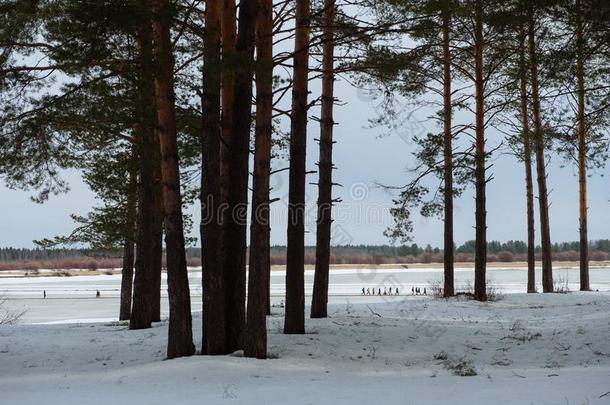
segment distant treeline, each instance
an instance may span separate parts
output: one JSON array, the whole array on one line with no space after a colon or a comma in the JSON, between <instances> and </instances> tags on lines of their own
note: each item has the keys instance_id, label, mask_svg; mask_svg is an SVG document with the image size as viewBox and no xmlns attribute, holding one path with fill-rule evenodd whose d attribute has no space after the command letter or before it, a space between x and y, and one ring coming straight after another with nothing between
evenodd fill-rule
<instances>
[{"instance_id":1,"label":"distant treeline","mask_svg":"<svg viewBox=\"0 0 610 405\"><path fill-rule=\"evenodd\" d=\"M119 258L122 252L109 250L101 251L95 251L87 249L43 249L37 248L33 249L8 247L0 249L0 261L4 262L17 261L42 261L59 260L69 258ZM401 257L410 256L420 256L424 254L435 254L442 253L441 249L430 245L422 246L415 243L409 245L355 245L333 246L331 250L333 255L346 257L361 256ZM506 252L518 255L527 253L527 242L511 240L506 242L494 241L488 242L488 253L494 255ZM579 248L579 242L568 242L556 243L552 245L553 253L577 252ZM589 247L591 251L610 253L610 239L603 239L589 242ZM456 247L456 254L475 254L475 240L470 240ZM277 245L271 247L271 256L279 256L286 253L286 246ZM187 258L195 259L200 257L200 248L186 248ZM315 254L315 246L305 246L306 254ZM540 253L540 246L536 246L536 252Z\"/></svg>"},{"instance_id":2,"label":"distant treeline","mask_svg":"<svg viewBox=\"0 0 610 405\"><path fill-rule=\"evenodd\" d=\"M504 243L497 241L491 241L487 243L488 253L495 254L502 252L510 252L514 254L522 254L527 253L527 243L522 241L514 241L512 240ZM552 244L552 252L556 253L578 251L580 248L580 244L577 240L576 242L565 242ZM594 241L589 242L589 250L610 253L610 240L606 239ZM456 248L456 253L475 253L475 241L471 240ZM536 251L538 254L541 250L541 246L536 246Z\"/></svg>"},{"instance_id":3,"label":"distant treeline","mask_svg":"<svg viewBox=\"0 0 610 405\"><path fill-rule=\"evenodd\" d=\"M24 248L17 248L7 247L5 248L0 248L0 261L4 262L17 261L27 261L31 260L38 261L45 261L60 260L70 258L79 258L83 257L96 258L114 258L121 257L122 252L118 250L115 251L111 250L97 251L86 249L64 249L60 248L46 249L36 248L32 249Z\"/></svg>"}]
</instances>

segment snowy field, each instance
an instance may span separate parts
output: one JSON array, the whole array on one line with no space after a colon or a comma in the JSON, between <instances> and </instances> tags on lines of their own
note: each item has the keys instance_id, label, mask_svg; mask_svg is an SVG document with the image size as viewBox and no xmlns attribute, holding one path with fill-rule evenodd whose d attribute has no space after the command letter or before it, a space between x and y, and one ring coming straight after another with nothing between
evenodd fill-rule
<instances>
[{"instance_id":1,"label":"snowy field","mask_svg":"<svg viewBox=\"0 0 610 405\"><path fill-rule=\"evenodd\" d=\"M502 301L486 303L462 300L436 300L430 297L410 295L411 284L422 287L442 274L438 271L334 271L331 277L330 318L306 321L307 335L282 335L281 273L273 273L273 314L268 320L270 361L246 359L238 355L164 360L167 325L164 321L145 331L128 331L126 324L113 321L118 307L118 277L108 276L30 279L0 279L0 295L8 296L8 305L29 309L20 324L0 326L0 405L42 404L49 405L92 404L381 404L610 404L610 269L591 271L592 287L600 292L523 295L524 270L490 270L489 275L506 294ZM362 297L359 290L364 286L397 286L409 295ZM199 310L198 274L192 273L195 341L200 344L201 323ZM555 276L566 276L571 283L578 280L575 270L557 270ZM457 272L457 286L472 278L472 271ZM49 298L41 300L41 288L46 290ZM103 296L98 299L92 297L99 288Z\"/></svg>"}]
</instances>

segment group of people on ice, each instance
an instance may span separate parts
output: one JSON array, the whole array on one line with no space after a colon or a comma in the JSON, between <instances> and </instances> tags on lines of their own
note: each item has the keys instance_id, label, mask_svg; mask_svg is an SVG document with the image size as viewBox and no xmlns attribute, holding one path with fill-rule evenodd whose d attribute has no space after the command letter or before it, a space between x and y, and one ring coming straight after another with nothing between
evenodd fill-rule
<instances>
[{"instance_id":1,"label":"group of people on ice","mask_svg":"<svg viewBox=\"0 0 610 405\"><path fill-rule=\"evenodd\" d=\"M395 295L399 295L399 291L398 287L383 287L383 292L380 287L368 288L363 287L361 291L362 291L362 295L376 295L380 296ZM411 290L413 295L427 295L426 287L421 288L413 286Z\"/></svg>"},{"instance_id":2,"label":"group of people on ice","mask_svg":"<svg viewBox=\"0 0 610 405\"><path fill-rule=\"evenodd\" d=\"M380 287L378 288L371 288L373 289L363 287L362 290L362 295L377 295L382 296L382 295L386 296L389 295L399 295L399 291L398 287L394 288L393 287L389 287L389 289L386 287L383 288L383 292Z\"/></svg>"},{"instance_id":3,"label":"group of people on ice","mask_svg":"<svg viewBox=\"0 0 610 405\"><path fill-rule=\"evenodd\" d=\"M427 295L427 292L425 287L424 287L422 292L422 289L419 287L412 287L412 295Z\"/></svg>"}]
</instances>

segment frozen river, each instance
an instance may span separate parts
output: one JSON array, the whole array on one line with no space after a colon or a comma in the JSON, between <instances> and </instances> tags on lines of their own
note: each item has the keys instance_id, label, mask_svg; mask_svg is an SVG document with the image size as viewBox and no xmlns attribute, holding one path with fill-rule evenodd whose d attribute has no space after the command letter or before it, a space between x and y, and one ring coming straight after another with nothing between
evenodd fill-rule
<instances>
[{"instance_id":1,"label":"frozen river","mask_svg":"<svg viewBox=\"0 0 610 405\"><path fill-rule=\"evenodd\" d=\"M21 321L28 323L57 322L70 322L87 320L114 321L118 312L120 281L120 275L99 275L93 276L0 278L0 296L8 299L8 305L17 310L27 310ZM362 287L377 288L391 287L400 289L401 299L406 295L411 295L411 287L429 287L430 282L442 279L442 269L423 268L405 269L369 268L371 269L350 269L330 270L329 302L333 303L356 302L361 300L398 299L398 297L361 297ZM526 280L526 270L522 268L490 268L487 273L489 281L503 293L525 292ZM554 270L554 281L568 284L571 290L578 290L578 268L562 268L557 264ZM592 268L590 277L592 290L610 291L610 268ZM273 271L271 279L272 303L279 303L283 300L285 272ZM192 270L189 274L194 312L200 310L201 294L201 272ZM455 277L456 287L460 288L472 282L474 276L471 268L457 268ZM306 302L310 301L313 278L313 271L306 271ZM167 303L164 278L163 313L167 314ZM43 299L43 291L46 291L47 299ZM538 271L537 280L542 280ZM101 298L95 297L98 290Z\"/></svg>"}]
</instances>

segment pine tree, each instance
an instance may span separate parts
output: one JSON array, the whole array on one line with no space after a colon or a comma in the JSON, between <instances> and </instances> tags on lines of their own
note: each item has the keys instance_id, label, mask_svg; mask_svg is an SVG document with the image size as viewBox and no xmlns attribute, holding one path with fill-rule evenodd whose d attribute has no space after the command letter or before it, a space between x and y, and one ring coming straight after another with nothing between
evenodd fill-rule
<instances>
[{"instance_id":1,"label":"pine tree","mask_svg":"<svg viewBox=\"0 0 610 405\"><path fill-rule=\"evenodd\" d=\"M220 68L221 24L222 10L220 1L211 0L206 3L204 42L203 88L203 127L201 143L202 149L201 224L200 228L202 248L203 317L203 336L202 353L212 355L227 353L225 319L225 296L223 266L221 252L222 231L221 227L222 219L221 205L220 162L221 145L220 140L220 88L221 72Z\"/></svg>"},{"instance_id":2,"label":"pine tree","mask_svg":"<svg viewBox=\"0 0 610 405\"><path fill-rule=\"evenodd\" d=\"M332 174L333 168L332 155L334 122L333 118L334 92L334 46L335 0L325 0L324 4L323 31L322 90L322 101L320 123L319 153L320 157L318 164L319 173L317 211L316 259L311 309L311 318L327 318L327 311L331 234L332 217L331 217L333 201L332 194Z\"/></svg>"},{"instance_id":3,"label":"pine tree","mask_svg":"<svg viewBox=\"0 0 610 405\"><path fill-rule=\"evenodd\" d=\"M290 142L290 157L288 211L287 240L286 291L284 329L285 334L303 334L305 330L304 313L305 308L304 275L304 232L306 165L306 151L308 96L309 47L310 19L310 0L296 0L296 19L292 97Z\"/></svg>"},{"instance_id":4,"label":"pine tree","mask_svg":"<svg viewBox=\"0 0 610 405\"><path fill-rule=\"evenodd\" d=\"M536 293L535 270L535 228L532 165L531 136L530 125L528 88L527 87L528 80L526 54L526 43L527 35L523 21L521 21L519 32L519 87L522 129L521 127L523 150L523 161L525 169L526 200L527 222L527 260L528 266L527 293ZM523 16L524 12L516 14Z\"/></svg>"},{"instance_id":5,"label":"pine tree","mask_svg":"<svg viewBox=\"0 0 610 405\"><path fill-rule=\"evenodd\" d=\"M239 20L235 59L236 63L234 87L235 94L239 94L233 101L233 124L231 136L228 173L228 196L223 238L223 270L225 274L227 349L232 352L240 348L245 318L246 280L246 249L249 164L250 133L252 118L252 85L254 65L253 57L254 51L257 8L256 0L242 0L239 10Z\"/></svg>"},{"instance_id":6,"label":"pine tree","mask_svg":"<svg viewBox=\"0 0 610 405\"><path fill-rule=\"evenodd\" d=\"M248 357L267 358L267 338L266 321L270 272L270 186L273 98L273 0L260 1L256 29L256 116L254 168L250 236L247 316L244 340L244 355Z\"/></svg>"},{"instance_id":7,"label":"pine tree","mask_svg":"<svg viewBox=\"0 0 610 405\"><path fill-rule=\"evenodd\" d=\"M192 355L196 349L193 344L190 294L186 264L181 195L175 107L174 80L174 60L170 35L172 16L169 0L152 0L152 13L153 51L155 58L155 96L161 156L161 171L163 182L164 223L166 238L168 286L168 294L170 310L168 334L167 357L171 358Z\"/></svg>"},{"instance_id":8,"label":"pine tree","mask_svg":"<svg viewBox=\"0 0 610 405\"><path fill-rule=\"evenodd\" d=\"M549 210L547 183L545 149L545 134L542 122L541 112L539 82L538 67L538 54L536 32L536 11L534 6L530 5L527 12L528 51L529 55L530 75L534 124L534 146L536 158L536 165L539 196L538 198L539 204L541 235L542 259L542 276L543 292L553 292L553 283Z\"/></svg>"}]
</instances>

